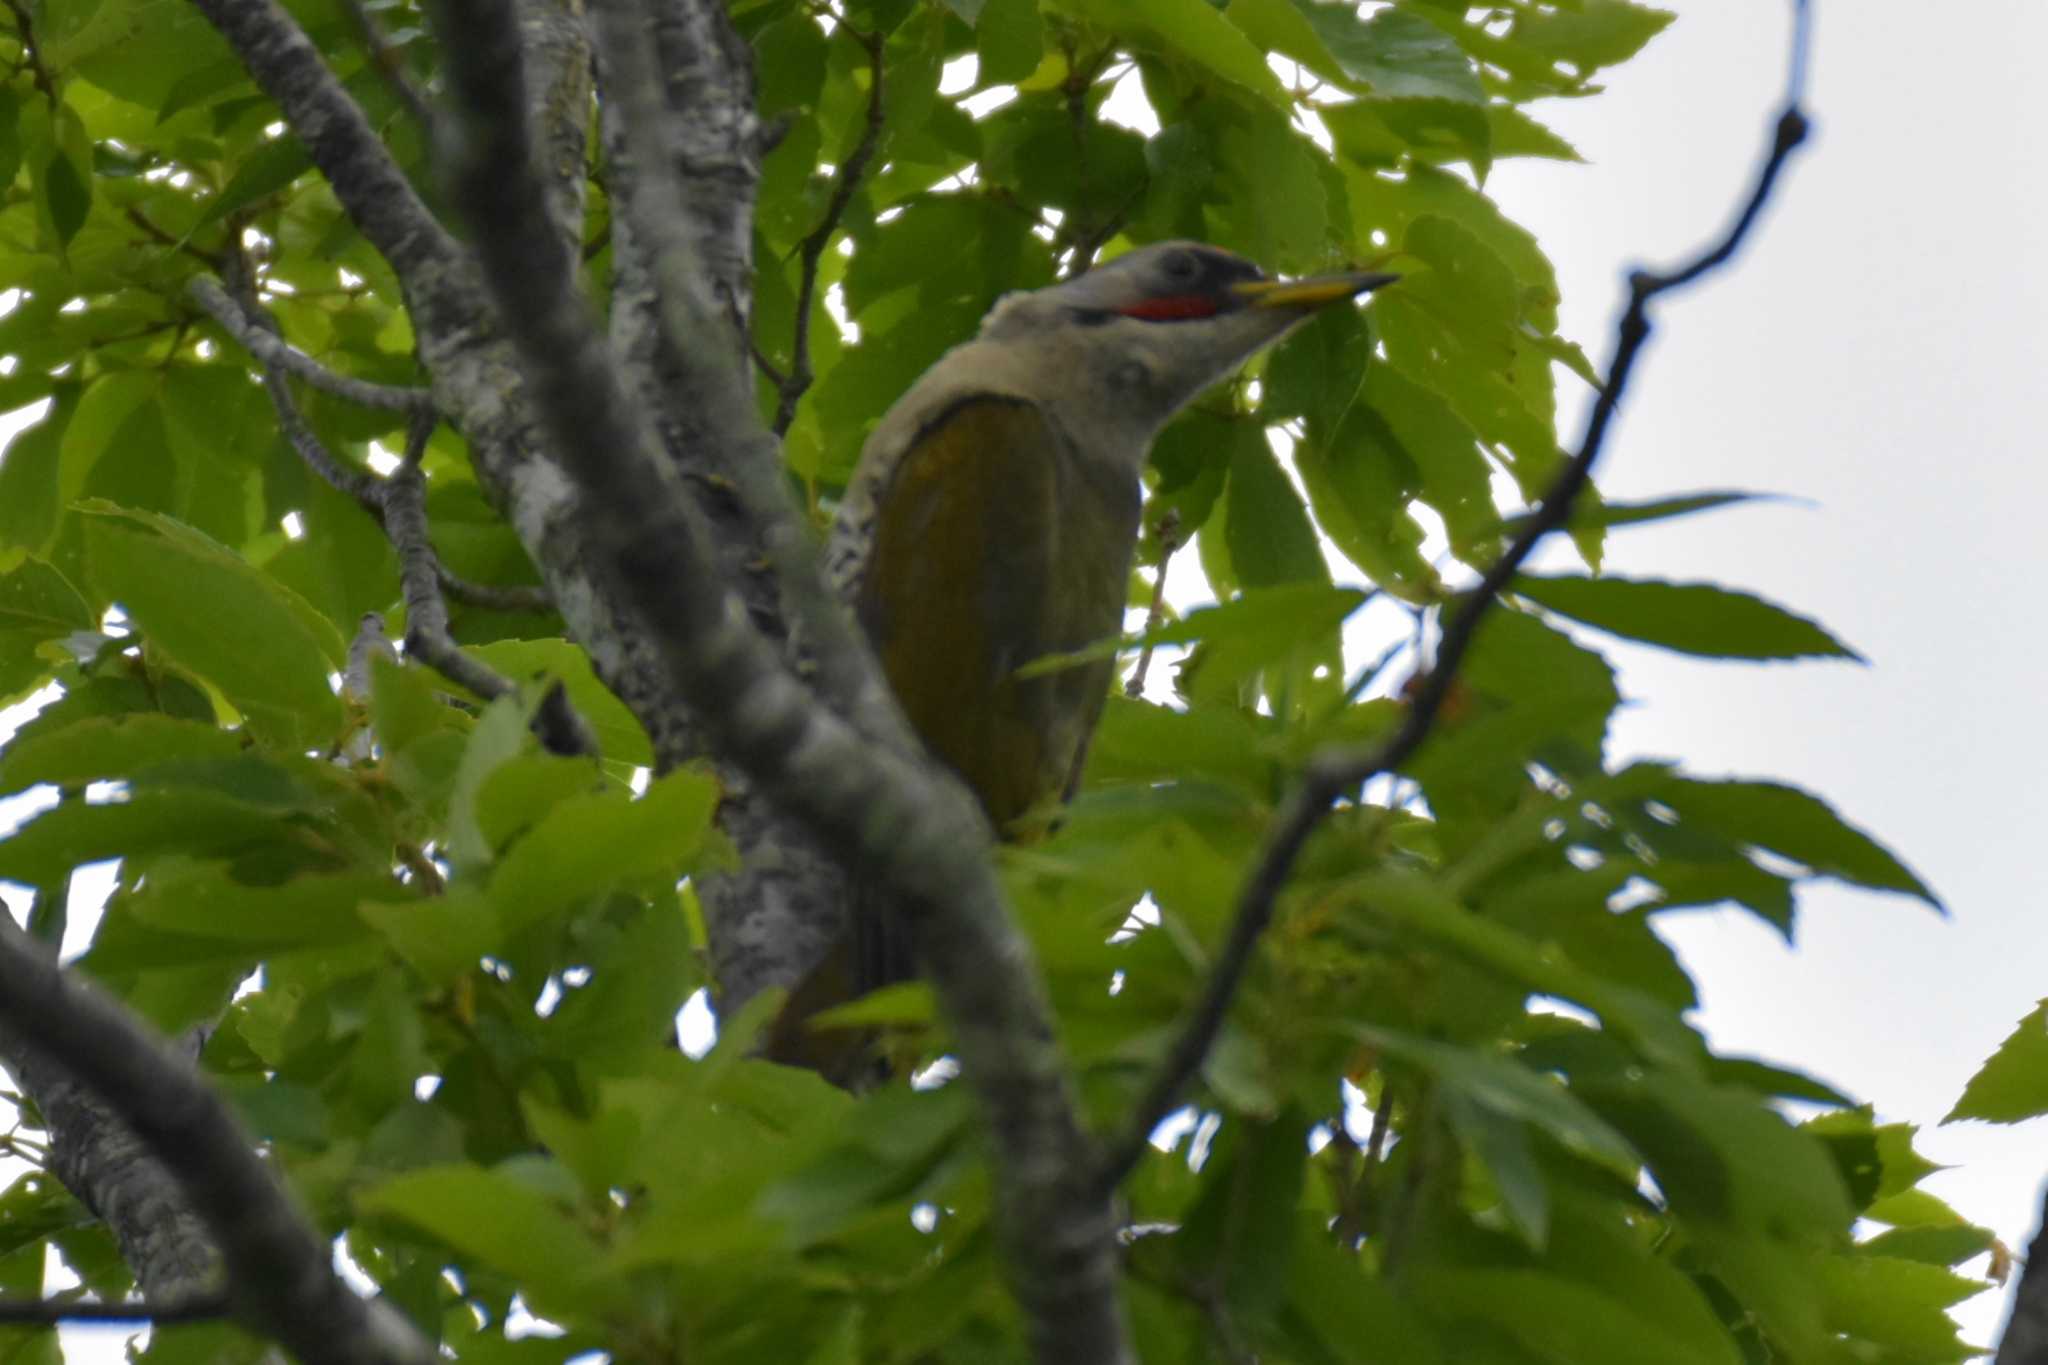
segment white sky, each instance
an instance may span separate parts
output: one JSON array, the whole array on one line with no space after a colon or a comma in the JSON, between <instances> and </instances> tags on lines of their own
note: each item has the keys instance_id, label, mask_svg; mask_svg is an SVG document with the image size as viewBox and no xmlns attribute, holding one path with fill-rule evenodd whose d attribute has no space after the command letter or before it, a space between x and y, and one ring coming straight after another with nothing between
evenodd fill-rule
<instances>
[{"instance_id":1,"label":"white sky","mask_svg":"<svg viewBox=\"0 0 2048 1365\"><path fill-rule=\"evenodd\" d=\"M2048 12L2034 0L1987 0L1937 11L1907 0L1821 1L1809 109L1819 126L1748 252L1729 273L1665 304L1599 477L1609 495L1632 498L1723 486L1785 492L1806 498L1615 535L1608 567L1619 574L1727 581L1819 617L1871 660L1871 665L1716 666L1640 649L1614 648L1633 706L1617 722L1615 756L1677 755L1695 772L1781 777L1820 792L1898 851L1950 904L1949 921L1906 902L1819 888L1803 897L1797 951L1742 913L1698 914L1664 922L1702 987L1705 1021L1720 1048L1792 1062L1876 1104L1881 1118L1926 1124L1922 1150L1954 1167L1929 1185L2020 1251L2031 1234L2047 1157L2040 1125L1934 1127L1971 1074L2048 988L2048 953L2033 842L2048 825L2048 792L2036 773L2048 752L2038 601L2048 492L2032 395L2048 352L2048 269L2032 251L2048 201L2031 138L2031 62L2048 47ZM1670 262L1715 231L1749 180L1783 77L1786 0L1675 0L1682 19L1594 99L1541 110L1594 164L1504 163L1487 186L1510 214L1535 229L1561 273L1565 330L1603 360L1625 264ZM1960 1314L1974 1340L1992 1340L2003 1310L1989 1295Z\"/></svg>"},{"instance_id":2,"label":"white sky","mask_svg":"<svg viewBox=\"0 0 2048 1365\"><path fill-rule=\"evenodd\" d=\"M2035 841L2048 823L2048 735L2039 579L2048 567L2041 423L2032 403L2048 353L2048 271L2036 250L2048 205L2028 102L2048 39L2048 9L2033 0L1991 0L1933 9L1903 0L1820 1L1809 107L1818 131L1734 270L1664 305L1598 478L1620 498L1724 486L1790 492L1815 504L1749 507L1613 537L1610 571L1742 585L1825 621L1872 665L1708 665L1645 649L1615 649L1632 707L1616 724L1618 756L1678 755L1696 772L1782 777L1820 792L1902 855L1951 907L1946 922L1907 902L1822 888L1803 896L1796 952L1747 915L1717 912L1664 921L1702 987L1705 1020L1719 1047L1793 1062L1875 1104L1882 1118L1927 1124L1922 1149L1956 1168L1927 1186L2024 1251L2048 1160L2042 1125L1933 1127L1979 1064L2048 990L2048 939ZM1594 99L1544 112L1594 165L1504 164L1487 187L1511 215L1535 229L1561 273L1565 329L1602 361L1620 302L1620 267L1678 259L1718 226L1748 183L1782 84L1786 0L1680 0L1680 20ZM1988 1296L1959 1313L1973 1340L1990 1340L2004 1310Z\"/></svg>"}]
</instances>

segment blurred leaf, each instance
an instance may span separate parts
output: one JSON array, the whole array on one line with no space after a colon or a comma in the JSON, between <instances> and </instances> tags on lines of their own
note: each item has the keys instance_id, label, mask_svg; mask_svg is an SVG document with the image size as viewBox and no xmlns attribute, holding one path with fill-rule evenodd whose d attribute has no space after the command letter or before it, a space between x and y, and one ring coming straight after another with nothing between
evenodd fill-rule
<instances>
[{"instance_id":1,"label":"blurred leaf","mask_svg":"<svg viewBox=\"0 0 2048 1365\"><path fill-rule=\"evenodd\" d=\"M1599 577L1523 575L1512 590L1566 616L1614 634L1690 654L1714 658L1775 659L1835 657L1861 661L1861 657L1814 622L1752 596L1709 584L1682 584L1604 576Z\"/></svg>"},{"instance_id":2,"label":"blurred leaf","mask_svg":"<svg viewBox=\"0 0 2048 1365\"><path fill-rule=\"evenodd\" d=\"M1569 63L1585 74L1629 59L1676 18L1676 14L1621 0L1585 0L1581 3L1548 10L1518 12L1506 32L1509 39L1554 60Z\"/></svg>"},{"instance_id":3,"label":"blurred leaf","mask_svg":"<svg viewBox=\"0 0 2048 1365\"><path fill-rule=\"evenodd\" d=\"M538 1314L591 1312L618 1292L599 1273L602 1252L560 1206L518 1180L470 1165L426 1168L394 1177L357 1198L363 1212L402 1219L477 1261L514 1276Z\"/></svg>"},{"instance_id":4,"label":"blurred leaf","mask_svg":"<svg viewBox=\"0 0 2048 1365\"><path fill-rule=\"evenodd\" d=\"M1826 802L1794 787L1768 782L1712 781L1674 777L1656 792L1656 797L1677 812L1682 821L1693 820L1729 838L1763 847L1801 864L1818 874L1879 890L1893 891L1916 897L1940 912L1941 901L1908 869L1873 839L1842 820Z\"/></svg>"},{"instance_id":5,"label":"blurred leaf","mask_svg":"<svg viewBox=\"0 0 2048 1365\"><path fill-rule=\"evenodd\" d=\"M1000 84L1018 81L1030 75L1039 65L1044 49L1043 25L1038 12L1037 0L986 0L975 23L980 82L987 84Z\"/></svg>"},{"instance_id":6,"label":"blurred leaf","mask_svg":"<svg viewBox=\"0 0 2048 1365\"><path fill-rule=\"evenodd\" d=\"M1144 35L1247 92L1259 96L1277 108L1286 109L1288 98L1257 48L1205 0L1093 0L1082 11L1091 22Z\"/></svg>"}]
</instances>

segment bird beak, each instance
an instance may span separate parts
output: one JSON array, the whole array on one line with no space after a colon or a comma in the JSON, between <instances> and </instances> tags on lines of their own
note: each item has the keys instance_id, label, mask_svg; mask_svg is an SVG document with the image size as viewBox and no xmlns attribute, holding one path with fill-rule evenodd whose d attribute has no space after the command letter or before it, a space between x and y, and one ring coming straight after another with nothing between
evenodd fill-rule
<instances>
[{"instance_id":1,"label":"bird beak","mask_svg":"<svg viewBox=\"0 0 2048 1365\"><path fill-rule=\"evenodd\" d=\"M1348 272L1289 281L1267 280L1245 282L1232 285L1232 290L1252 308L1285 308L1308 311L1382 287L1397 280L1399 275L1387 273Z\"/></svg>"}]
</instances>

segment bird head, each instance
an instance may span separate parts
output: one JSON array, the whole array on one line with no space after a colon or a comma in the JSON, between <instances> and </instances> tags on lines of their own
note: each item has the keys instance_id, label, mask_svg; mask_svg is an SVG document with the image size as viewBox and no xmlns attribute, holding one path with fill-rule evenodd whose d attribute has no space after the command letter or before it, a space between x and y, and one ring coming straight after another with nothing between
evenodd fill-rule
<instances>
[{"instance_id":1,"label":"bird head","mask_svg":"<svg viewBox=\"0 0 2048 1365\"><path fill-rule=\"evenodd\" d=\"M1066 282L1000 299L985 321L975 344L1009 350L1029 363L1023 369L1046 378L1047 392L1031 393L1089 445L1132 451L1141 462L1151 438L1177 411L1248 358L1327 305L1380 287L1398 278L1390 274L1353 272L1289 281L1276 280L1242 257L1207 244L1181 241L1142 246Z\"/></svg>"}]
</instances>

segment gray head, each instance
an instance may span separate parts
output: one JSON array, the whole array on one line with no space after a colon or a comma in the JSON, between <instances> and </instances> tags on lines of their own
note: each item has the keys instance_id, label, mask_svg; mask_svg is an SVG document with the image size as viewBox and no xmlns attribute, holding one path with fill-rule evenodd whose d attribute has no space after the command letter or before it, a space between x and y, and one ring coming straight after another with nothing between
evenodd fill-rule
<instances>
[{"instance_id":1,"label":"gray head","mask_svg":"<svg viewBox=\"0 0 2048 1365\"><path fill-rule=\"evenodd\" d=\"M1326 305L1378 287L1396 278L1392 275L1349 273L1288 282L1276 281L1243 257L1206 244L1178 240L1138 248L1067 282L1002 298L986 318L974 348L993 346L1031 357L1031 367L1050 380L1049 391L1032 395L1053 408L1069 432L1093 445L1101 439L1141 463L1152 436L1174 413L1245 360Z\"/></svg>"}]
</instances>

